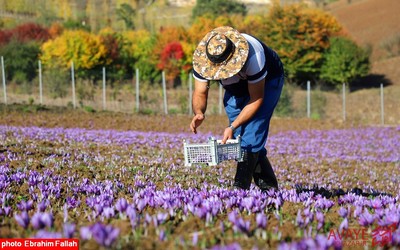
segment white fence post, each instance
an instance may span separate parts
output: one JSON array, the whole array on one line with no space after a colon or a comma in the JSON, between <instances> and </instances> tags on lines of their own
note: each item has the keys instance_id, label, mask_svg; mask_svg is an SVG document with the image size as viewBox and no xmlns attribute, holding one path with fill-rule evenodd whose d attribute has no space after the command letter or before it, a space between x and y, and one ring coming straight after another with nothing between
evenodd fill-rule
<instances>
[{"instance_id":1,"label":"white fence post","mask_svg":"<svg viewBox=\"0 0 400 250\"><path fill-rule=\"evenodd\" d=\"M136 91L135 96L136 94L136 112L139 112L139 107L140 103L139 96L140 98L139 91L139 70L140 69L136 68L136 82L135 87Z\"/></svg>"},{"instance_id":2,"label":"white fence post","mask_svg":"<svg viewBox=\"0 0 400 250\"><path fill-rule=\"evenodd\" d=\"M310 81L307 81L307 117L310 118L311 114L311 90Z\"/></svg>"},{"instance_id":3,"label":"white fence post","mask_svg":"<svg viewBox=\"0 0 400 250\"><path fill-rule=\"evenodd\" d=\"M38 67L39 81L39 93L40 103L42 106L43 102L43 95L42 74L42 69L41 62L39 59L38 63Z\"/></svg>"},{"instance_id":4,"label":"white fence post","mask_svg":"<svg viewBox=\"0 0 400 250\"><path fill-rule=\"evenodd\" d=\"M2 74L3 89L4 97L4 101L7 106L7 97L6 84L5 71L4 60L3 56L1 56L1 60Z\"/></svg>"},{"instance_id":5,"label":"white fence post","mask_svg":"<svg viewBox=\"0 0 400 250\"><path fill-rule=\"evenodd\" d=\"M74 64L72 60L71 65L71 72L72 88L72 94L73 108L76 108L76 104L75 89L75 84L74 69Z\"/></svg>"},{"instance_id":6,"label":"white fence post","mask_svg":"<svg viewBox=\"0 0 400 250\"><path fill-rule=\"evenodd\" d=\"M343 83L342 88L342 100L343 116L343 121L347 120L346 119L346 85L347 84Z\"/></svg>"},{"instance_id":7,"label":"white fence post","mask_svg":"<svg viewBox=\"0 0 400 250\"><path fill-rule=\"evenodd\" d=\"M381 82L380 87L381 107L381 124L384 125L384 98L383 85Z\"/></svg>"},{"instance_id":8,"label":"white fence post","mask_svg":"<svg viewBox=\"0 0 400 250\"><path fill-rule=\"evenodd\" d=\"M166 72L162 71L162 82L163 92L164 108L164 113L167 114L168 114L167 100L166 85L165 77L165 73Z\"/></svg>"},{"instance_id":9,"label":"white fence post","mask_svg":"<svg viewBox=\"0 0 400 250\"><path fill-rule=\"evenodd\" d=\"M107 68L103 67L103 110L106 110L106 69Z\"/></svg>"},{"instance_id":10,"label":"white fence post","mask_svg":"<svg viewBox=\"0 0 400 250\"><path fill-rule=\"evenodd\" d=\"M193 111L192 110L192 84L193 84L192 81L193 78L191 73L189 73L189 99L188 103L189 109L189 115L192 115Z\"/></svg>"}]
</instances>

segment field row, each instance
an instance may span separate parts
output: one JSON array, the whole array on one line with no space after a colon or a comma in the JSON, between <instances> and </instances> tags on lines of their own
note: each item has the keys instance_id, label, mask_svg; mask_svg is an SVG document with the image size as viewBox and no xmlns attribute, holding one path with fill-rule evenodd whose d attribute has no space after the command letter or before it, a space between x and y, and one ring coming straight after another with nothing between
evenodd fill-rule
<instances>
[{"instance_id":1,"label":"field row","mask_svg":"<svg viewBox=\"0 0 400 250\"><path fill-rule=\"evenodd\" d=\"M377 127L330 130L287 131L271 134L267 146L268 154L280 183L280 190L263 193L253 185L249 191L236 190L231 187L235 169L235 161L226 161L214 167L199 165L184 168L183 153L183 140L195 143L204 142L211 136L217 136L210 133L202 134L82 129L0 126L0 234L6 238L79 238L82 249L112 248L117 249L266 249L270 248L289 249L301 249L355 246L400 246L400 191L400 127Z\"/></svg>"}]
</instances>

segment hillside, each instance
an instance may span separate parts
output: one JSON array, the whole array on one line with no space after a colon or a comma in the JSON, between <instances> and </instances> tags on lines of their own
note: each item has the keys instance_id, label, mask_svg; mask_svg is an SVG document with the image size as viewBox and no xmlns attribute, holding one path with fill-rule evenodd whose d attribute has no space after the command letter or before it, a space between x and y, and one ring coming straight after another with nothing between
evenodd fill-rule
<instances>
[{"instance_id":1,"label":"hillside","mask_svg":"<svg viewBox=\"0 0 400 250\"><path fill-rule=\"evenodd\" d=\"M362 80L363 84L367 83L371 85L382 83L396 85L400 85L400 56L389 58L381 47L381 43L393 38L396 34L400 36L400 16L398 12L400 8L400 0L337 0L323 8L336 17L355 41L361 45L370 45L372 49L372 67L370 76ZM42 5L27 4L31 0L19 0L17 1L0 1L0 27L34 20L39 21L57 19L79 19L83 17L90 25L92 29L96 30L111 23L117 29L122 27L122 21L118 21L115 12L120 1L114 0L102 0L90 1L86 0L64 1L59 4L55 1L42 0ZM147 27L153 31L163 26L187 24L190 17L192 7L196 0L174 0L164 1L156 0L145 6L137 6L141 1L125 0L130 4L141 11L136 20L137 28ZM239 0L246 3L249 9L249 14L267 10L266 4L269 0ZM289 4L301 0L287 0L279 2ZM307 2L321 2L315 0Z\"/></svg>"},{"instance_id":2,"label":"hillside","mask_svg":"<svg viewBox=\"0 0 400 250\"><path fill-rule=\"evenodd\" d=\"M385 52L381 47L381 43L386 41L396 35L400 35L400 16L398 12L400 9L400 0L340 0L327 6L327 10L337 18L339 22L343 25L348 33L361 45L372 45L372 51L371 59L372 63L371 75L368 79L372 81L382 81L394 85L400 85L400 56L388 58Z\"/></svg>"}]
</instances>

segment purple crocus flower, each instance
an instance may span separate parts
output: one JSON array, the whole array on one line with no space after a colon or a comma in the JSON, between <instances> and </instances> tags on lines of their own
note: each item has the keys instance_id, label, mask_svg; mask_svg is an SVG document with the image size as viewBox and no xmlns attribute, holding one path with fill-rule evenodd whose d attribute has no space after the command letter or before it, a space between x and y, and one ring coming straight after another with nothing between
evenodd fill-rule
<instances>
[{"instance_id":1,"label":"purple crocus flower","mask_svg":"<svg viewBox=\"0 0 400 250\"><path fill-rule=\"evenodd\" d=\"M63 226L63 234L65 238L73 238L73 237L75 230L75 224L68 223L64 223Z\"/></svg>"},{"instance_id":2,"label":"purple crocus flower","mask_svg":"<svg viewBox=\"0 0 400 250\"><path fill-rule=\"evenodd\" d=\"M391 242L393 246L400 246L400 230L397 230L393 232L392 235L392 242Z\"/></svg>"},{"instance_id":3,"label":"purple crocus flower","mask_svg":"<svg viewBox=\"0 0 400 250\"><path fill-rule=\"evenodd\" d=\"M3 212L5 216L9 216L11 213L11 207L10 206L6 206L3 208Z\"/></svg>"},{"instance_id":4,"label":"purple crocus flower","mask_svg":"<svg viewBox=\"0 0 400 250\"><path fill-rule=\"evenodd\" d=\"M81 202L80 200L75 198L76 197L67 197L66 199L66 203L69 209L70 208L75 208L79 206Z\"/></svg>"},{"instance_id":5,"label":"purple crocus flower","mask_svg":"<svg viewBox=\"0 0 400 250\"><path fill-rule=\"evenodd\" d=\"M35 235L33 238L40 239L58 239L62 238L62 234L58 232L51 232L44 230L39 230Z\"/></svg>"},{"instance_id":6,"label":"purple crocus flower","mask_svg":"<svg viewBox=\"0 0 400 250\"><path fill-rule=\"evenodd\" d=\"M159 225L165 222L168 217L168 213L160 213L162 212L159 213L156 215L157 225Z\"/></svg>"},{"instance_id":7,"label":"purple crocus flower","mask_svg":"<svg viewBox=\"0 0 400 250\"><path fill-rule=\"evenodd\" d=\"M21 211L30 211L33 207L33 202L32 200L26 201L22 200L21 202L17 204L17 208Z\"/></svg>"},{"instance_id":8,"label":"purple crocus flower","mask_svg":"<svg viewBox=\"0 0 400 250\"><path fill-rule=\"evenodd\" d=\"M339 232L343 232L343 230L347 230L349 225L348 224L348 219L346 218L344 218L339 227Z\"/></svg>"},{"instance_id":9,"label":"purple crocus flower","mask_svg":"<svg viewBox=\"0 0 400 250\"><path fill-rule=\"evenodd\" d=\"M80 237L84 240L88 240L92 238L92 233L90 227L86 226L82 226L84 227L81 227L79 231L80 231Z\"/></svg>"},{"instance_id":10,"label":"purple crocus flower","mask_svg":"<svg viewBox=\"0 0 400 250\"><path fill-rule=\"evenodd\" d=\"M338 210L339 215L343 218L347 217L348 213L348 209L344 207L340 207L339 212Z\"/></svg>"},{"instance_id":11,"label":"purple crocus flower","mask_svg":"<svg viewBox=\"0 0 400 250\"><path fill-rule=\"evenodd\" d=\"M118 199L115 205L116 210L121 213L125 212L128 206L128 203L126 199L122 198Z\"/></svg>"},{"instance_id":12,"label":"purple crocus flower","mask_svg":"<svg viewBox=\"0 0 400 250\"><path fill-rule=\"evenodd\" d=\"M44 199L42 201L38 203L37 208L38 211L40 212L44 212L46 209L48 205L49 207L50 202L48 201L50 200Z\"/></svg>"},{"instance_id":13,"label":"purple crocus flower","mask_svg":"<svg viewBox=\"0 0 400 250\"><path fill-rule=\"evenodd\" d=\"M133 206L128 206L128 208L126 210L126 215L127 215L129 219L133 230L136 228L139 223L138 220L138 218L135 208L131 207Z\"/></svg>"},{"instance_id":14,"label":"purple crocus flower","mask_svg":"<svg viewBox=\"0 0 400 250\"><path fill-rule=\"evenodd\" d=\"M256 216L256 223L258 228L262 228L262 229L266 228L267 224L267 217L262 213L258 213Z\"/></svg>"},{"instance_id":15,"label":"purple crocus flower","mask_svg":"<svg viewBox=\"0 0 400 250\"><path fill-rule=\"evenodd\" d=\"M197 246L198 242L198 233L196 232L194 232L192 238L192 244L193 246Z\"/></svg>"},{"instance_id":16,"label":"purple crocus flower","mask_svg":"<svg viewBox=\"0 0 400 250\"><path fill-rule=\"evenodd\" d=\"M321 211L317 211L316 214L316 218L318 222L317 229L320 230L323 226L325 221L323 220L325 219L324 215Z\"/></svg>"},{"instance_id":17,"label":"purple crocus flower","mask_svg":"<svg viewBox=\"0 0 400 250\"><path fill-rule=\"evenodd\" d=\"M104 224L97 222L99 223L94 224L91 228L92 235L96 242L101 245L105 247L109 247L114 243L118 236L120 231L119 228L114 228L113 226L109 225L102 225Z\"/></svg>"},{"instance_id":18,"label":"purple crocus flower","mask_svg":"<svg viewBox=\"0 0 400 250\"><path fill-rule=\"evenodd\" d=\"M360 215L359 220L359 224L363 226L367 226L372 225L375 219L373 215L369 213L367 209L365 209L363 213Z\"/></svg>"},{"instance_id":19,"label":"purple crocus flower","mask_svg":"<svg viewBox=\"0 0 400 250\"><path fill-rule=\"evenodd\" d=\"M19 225L26 229L28 227L30 220L29 216L27 212L27 210L26 212L25 210L20 213L22 214L15 214L15 219Z\"/></svg>"},{"instance_id":20,"label":"purple crocus flower","mask_svg":"<svg viewBox=\"0 0 400 250\"><path fill-rule=\"evenodd\" d=\"M42 213L38 212L34 214L31 219L31 223L34 229L41 229L45 227L51 228L53 225L53 220L54 222L53 215L50 213Z\"/></svg>"},{"instance_id":21,"label":"purple crocus flower","mask_svg":"<svg viewBox=\"0 0 400 250\"><path fill-rule=\"evenodd\" d=\"M354 218L357 218L362 212L362 207L361 206L357 206L354 211L353 216L354 214Z\"/></svg>"},{"instance_id":22,"label":"purple crocus flower","mask_svg":"<svg viewBox=\"0 0 400 250\"><path fill-rule=\"evenodd\" d=\"M237 216L236 212L234 211L233 211L229 213L228 216L229 221L234 225L234 230L238 230L244 233L248 233L250 230L250 221L247 221L243 220L243 218Z\"/></svg>"},{"instance_id":23,"label":"purple crocus flower","mask_svg":"<svg viewBox=\"0 0 400 250\"><path fill-rule=\"evenodd\" d=\"M164 241L166 238L166 234L164 230L160 230L159 235L159 239L160 241Z\"/></svg>"},{"instance_id":24,"label":"purple crocus flower","mask_svg":"<svg viewBox=\"0 0 400 250\"><path fill-rule=\"evenodd\" d=\"M296 223L299 227L303 227L304 225L304 221L301 215L301 211L299 210L298 210L296 218Z\"/></svg>"},{"instance_id":25,"label":"purple crocus flower","mask_svg":"<svg viewBox=\"0 0 400 250\"><path fill-rule=\"evenodd\" d=\"M115 213L114 207L105 207L102 212L102 215L106 218L108 219L114 217Z\"/></svg>"}]
</instances>

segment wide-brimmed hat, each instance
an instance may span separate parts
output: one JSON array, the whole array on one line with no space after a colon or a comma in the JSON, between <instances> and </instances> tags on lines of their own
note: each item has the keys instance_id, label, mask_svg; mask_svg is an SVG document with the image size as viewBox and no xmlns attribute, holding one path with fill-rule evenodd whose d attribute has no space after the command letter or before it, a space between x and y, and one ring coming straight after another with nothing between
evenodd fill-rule
<instances>
[{"instance_id":1,"label":"wide-brimmed hat","mask_svg":"<svg viewBox=\"0 0 400 250\"><path fill-rule=\"evenodd\" d=\"M195 71L208 80L217 80L226 79L238 73L246 62L248 56L249 46L247 41L243 35L232 27L227 26L223 26L214 29L207 34L200 42L194 52L193 57L193 67Z\"/></svg>"}]
</instances>

